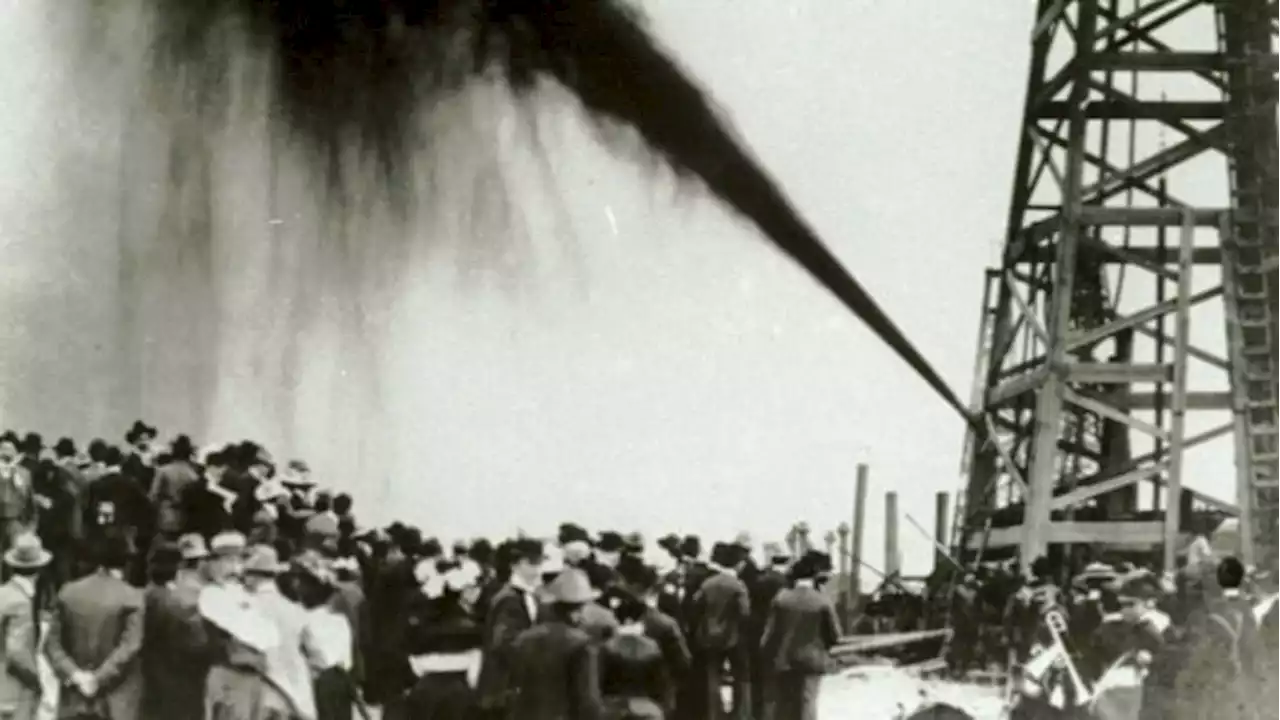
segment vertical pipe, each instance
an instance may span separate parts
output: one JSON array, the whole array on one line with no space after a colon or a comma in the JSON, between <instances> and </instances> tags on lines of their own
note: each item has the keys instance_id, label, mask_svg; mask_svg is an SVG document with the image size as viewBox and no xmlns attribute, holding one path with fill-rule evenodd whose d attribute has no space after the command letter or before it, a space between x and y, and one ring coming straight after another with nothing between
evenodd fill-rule
<instances>
[{"instance_id":1,"label":"vertical pipe","mask_svg":"<svg viewBox=\"0 0 1280 720\"><path fill-rule=\"evenodd\" d=\"M885 493L885 558L883 571L887 577L892 577L899 572L898 526L898 502L897 492L890 491Z\"/></svg>"},{"instance_id":2,"label":"vertical pipe","mask_svg":"<svg viewBox=\"0 0 1280 720\"><path fill-rule=\"evenodd\" d=\"M939 550L935 553L934 570L937 571L950 565L949 561L943 557L941 548L947 548L949 543L948 525L950 498L948 492L940 491L935 494L935 510L934 537Z\"/></svg>"},{"instance_id":3,"label":"vertical pipe","mask_svg":"<svg viewBox=\"0 0 1280 720\"><path fill-rule=\"evenodd\" d=\"M1187 369L1190 323L1190 308L1192 260L1194 245L1194 218L1189 210L1184 213L1179 250L1179 274L1175 318L1175 339L1169 455L1169 465L1167 485L1163 556L1163 569L1170 573L1175 571L1181 521L1181 497L1186 403Z\"/></svg>"},{"instance_id":4,"label":"vertical pipe","mask_svg":"<svg viewBox=\"0 0 1280 720\"><path fill-rule=\"evenodd\" d=\"M841 523L837 531L839 540L838 563L838 569L841 579L839 608L843 611L841 616L844 634L852 634L853 610L857 596L850 570L850 547L849 543L851 530L849 523Z\"/></svg>"},{"instance_id":5,"label":"vertical pipe","mask_svg":"<svg viewBox=\"0 0 1280 720\"><path fill-rule=\"evenodd\" d=\"M858 464L856 472L856 478L852 525L850 576L850 583L854 599L850 609L851 618L860 603L861 597L860 571L863 560L863 549L865 510L867 497L869 467L865 464Z\"/></svg>"}]
</instances>

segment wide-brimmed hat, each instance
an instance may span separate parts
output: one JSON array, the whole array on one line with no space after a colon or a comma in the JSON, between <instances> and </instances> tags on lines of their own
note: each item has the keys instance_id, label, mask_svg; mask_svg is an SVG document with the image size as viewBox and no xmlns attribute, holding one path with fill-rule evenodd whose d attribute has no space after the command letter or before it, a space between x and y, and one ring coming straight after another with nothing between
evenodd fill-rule
<instances>
[{"instance_id":1,"label":"wide-brimmed hat","mask_svg":"<svg viewBox=\"0 0 1280 720\"><path fill-rule=\"evenodd\" d=\"M34 569L46 566L52 559L52 554L45 550L38 536L33 533L23 533L15 538L11 547L3 556L4 563L14 569Z\"/></svg>"},{"instance_id":2,"label":"wide-brimmed hat","mask_svg":"<svg viewBox=\"0 0 1280 720\"><path fill-rule=\"evenodd\" d=\"M239 555L245 551L247 544L247 540L243 534L236 531L228 531L215 534L208 545L212 554L219 556Z\"/></svg>"},{"instance_id":3,"label":"wide-brimmed hat","mask_svg":"<svg viewBox=\"0 0 1280 720\"><path fill-rule=\"evenodd\" d=\"M157 436L157 429L141 420L136 420L125 435L126 443L133 444L145 437L150 440L154 440Z\"/></svg>"},{"instance_id":4,"label":"wide-brimmed hat","mask_svg":"<svg viewBox=\"0 0 1280 720\"><path fill-rule=\"evenodd\" d=\"M274 547L258 543L250 548L244 564L243 571L246 574L276 576L282 573L287 567L280 561L278 553Z\"/></svg>"},{"instance_id":5,"label":"wide-brimmed hat","mask_svg":"<svg viewBox=\"0 0 1280 720\"><path fill-rule=\"evenodd\" d=\"M592 587L587 575L584 571L573 567L564 569L546 588L546 592L549 598L554 602L562 604L581 605L592 601L597 597L597 593Z\"/></svg>"},{"instance_id":6,"label":"wide-brimmed hat","mask_svg":"<svg viewBox=\"0 0 1280 720\"><path fill-rule=\"evenodd\" d=\"M205 558L209 556L209 549L203 537L196 533L188 533L178 537L177 546L183 560L196 560Z\"/></svg>"},{"instance_id":7,"label":"wide-brimmed hat","mask_svg":"<svg viewBox=\"0 0 1280 720\"><path fill-rule=\"evenodd\" d=\"M292 563L295 569L316 581L326 586L333 585L336 580L331 563L318 552L311 550L306 550L294 557Z\"/></svg>"}]
</instances>

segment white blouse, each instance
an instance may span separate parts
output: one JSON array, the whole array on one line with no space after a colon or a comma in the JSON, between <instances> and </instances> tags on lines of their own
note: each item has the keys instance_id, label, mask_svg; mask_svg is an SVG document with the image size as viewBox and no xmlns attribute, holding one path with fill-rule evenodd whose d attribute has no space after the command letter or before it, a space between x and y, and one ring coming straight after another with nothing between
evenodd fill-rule
<instances>
[{"instance_id":1,"label":"white blouse","mask_svg":"<svg viewBox=\"0 0 1280 720\"><path fill-rule=\"evenodd\" d=\"M346 617L325 606L321 606L308 611L306 631L307 639L303 646L307 648L308 660L314 675L332 668L351 670L353 662L352 656L353 640L352 631Z\"/></svg>"}]
</instances>

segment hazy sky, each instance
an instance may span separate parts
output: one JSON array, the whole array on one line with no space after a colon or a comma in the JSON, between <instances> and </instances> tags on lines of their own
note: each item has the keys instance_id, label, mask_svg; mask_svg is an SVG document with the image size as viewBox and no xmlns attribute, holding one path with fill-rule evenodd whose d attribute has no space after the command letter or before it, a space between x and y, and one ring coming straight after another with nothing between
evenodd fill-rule
<instances>
[{"instance_id":1,"label":"hazy sky","mask_svg":"<svg viewBox=\"0 0 1280 720\"><path fill-rule=\"evenodd\" d=\"M513 181L538 264L516 289L462 285L447 258L435 257L371 324L397 342L377 346L384 425L373 431L390 450L393 481L376 486L334 476L380 513L424 521L443 535L551 530L561 519L655 535L674 529L720 539L744 528L763 539L780 539L792 521L806 519L818 535L850 516L854 468L860 460L872 465L872 511L868 513L867 557L882 558L881 494L896 488L902 510L931 527L934 492L956 490L963 427L956 417L901 361L751 230L697 192L676 193L662 175L605 149L572 120L560 123L548 144L555 183L527 168ZM822 235L963 398L969 396L983 267L993 260L1006 217L1032 21L1032 3L857 0L794 2L714 0L653 0L645 3L658 35L709 89L735 127ZM70 142L51 119L61 111L36 59L56 56L28 34L11 46L29 62L0 64L0 94L23 92L34 99L28 108L5 105L0 150L7 171L0 203L0 241L7 246L0 308L38 294L31 282L70 261L47 253L51 235L95 233L93 210L48 200L52 179L36 182L44 145ZM359 450L334 428L362 421L341 404L302 398L300 427L278 454L314 457L322 479ZM248 381L218 399L221 432L272 437L277 430L248 406L254 393L271 392ZM47 435L59 434L50 417L66 418L69 433L117 433L82 415L48 372L41 378L58 410L24 408ZM6 323L0 370L41 340L29 311ZM0 0L0 38L31 32L36 0ZM901 540L907 570L927 568L930 545L904 519ZM86 292L41 315L50 323L93 312L94 296ZM276 308L241 301L236 322L252 326ZM304 353L316 367L341 354L330 337ZM47 351L69 373L92 365ZM273 351L258 334L241 359ZM82 115L70 121L87 137L97 121ZM79 150L89 163L103 148L85 140ZM78 217L66 228L47 217ZM223 358L228 378L242 369Z\"/></svg>"}]
</instances>

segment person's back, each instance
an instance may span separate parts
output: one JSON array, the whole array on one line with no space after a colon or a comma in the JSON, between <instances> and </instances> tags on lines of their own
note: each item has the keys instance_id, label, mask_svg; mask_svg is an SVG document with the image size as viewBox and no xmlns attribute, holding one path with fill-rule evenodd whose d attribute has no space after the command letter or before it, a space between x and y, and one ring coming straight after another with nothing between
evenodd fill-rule
<instances>
[{"instance_id":1,"label":"person's back","mask_svg":"<svg viewBox=\"0 0 1280 720\"><path fill-rule=\"evenodd\" d=\"M140 711L142 678L139 658L143 638L144 602L142 591L126 583L119 575L120 570L101 570L68 584L59 592L46 643L46 650L52 667L63 685L60 701L61 715L74 717L76 713L108 712L108 716L130 717ZM84 695L73 681L83 673L90 673L98 687L92 697Z\"/></svg>"},{"instance_id":2,"label":"person's back","mask_svg":"<svg viewBox=\"0 0 1280 720\"><path fill-rule=\"evenodd\" d=\"M662 708L668 705L671 697L670 680L662 650L654 639L643 634L631 632L622 632L607 640L601 648L600 663L600 689L606 706L614 716L629 718L662 718L664 714Z\"/></svg>"},{"instance_id":3,"label":"person's back","mask_svg":"<svg viewBox=\"0 0 1280 720\"><path fill-rule=\"evenodd\" d=\"M828 649L839 639L839 627L834 608L830 600L813 586L811 582L799 581L794 588L785 589L776 596L761 642L761 659L768 670L781 673L790 672L813 675L822 673L826 670Z\"/></svg>"},{"instance_id":4,"label":"person's back","mask_svg":"<svg viewBox=\"0 0 1280 720\"><path fill-rule=\"evenodd\" d=\"M150 493L150 499L157 513L157 528L160 532L173 535L179 534L186 529L185 510L187 489L200 481L199 475L189 461L182 459L176 459L158 468Z\"/></svg>"},{"instance_id":5,"label":"person's back","mask_svg":"<svg viewBox=\"0 0 1280 720\"><path fill-rule=\"evenodd\" d=\"M517 637L513 647L511 675L515 696L510 702L511 720L577 720L594 719L600 710L585 698L598 698L599 678L598 658L589 634L556 618L526 630Z\"/></svg>"}]
</instances>

